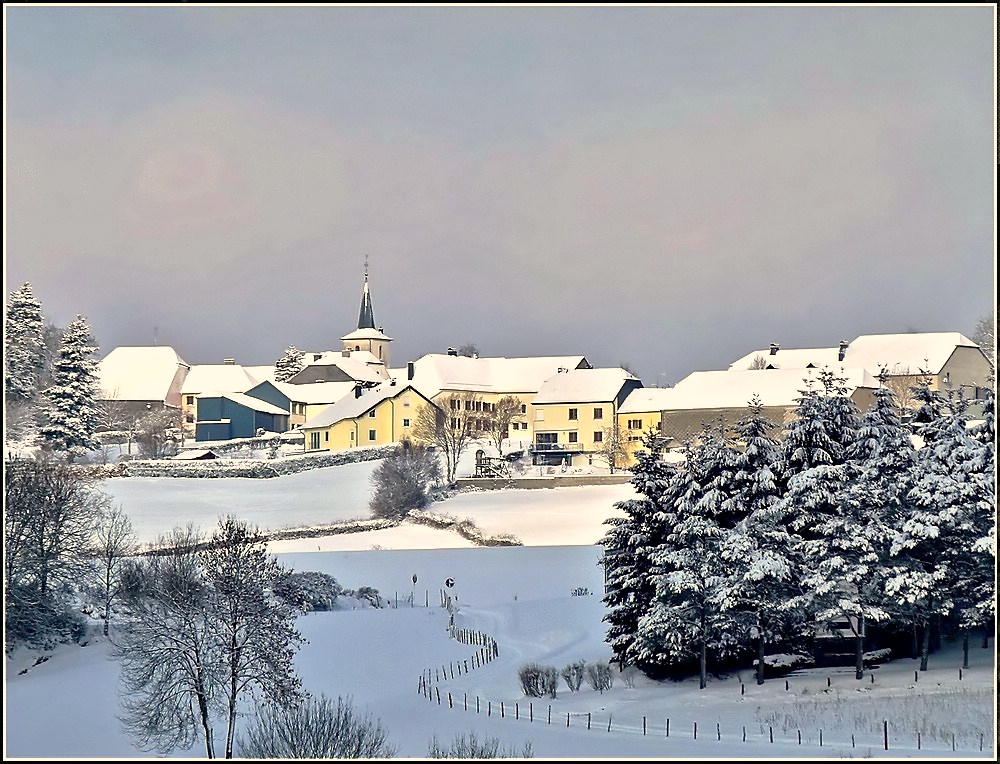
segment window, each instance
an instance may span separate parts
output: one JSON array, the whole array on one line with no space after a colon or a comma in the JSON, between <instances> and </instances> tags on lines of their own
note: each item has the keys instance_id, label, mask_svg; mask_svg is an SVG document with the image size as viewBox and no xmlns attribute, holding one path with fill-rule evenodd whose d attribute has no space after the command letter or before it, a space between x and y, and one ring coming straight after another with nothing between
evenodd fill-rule
<instances>
[{"instance_id":1,"label":"window","mask_svg":"<svg viewBox=\"0 0 1000 764\"><path fill-rule=\"evenodd\" d=\"M627 423L628 429L642 429L642 419L629 419Z\"/></svg>"},{"instance_id":2,"label":"window","mask_svg":"<svg viewBox=\"0 0 1000 764\"><path fill-rule=\"evenodd\" d=\"M353 441L354 441L355 435L354 431L352 430L350 433L350 440Z\"/></svg>"},{"instance_id":3,"label":"window","mask_svg":"<svg viewBox=\"0 0 1000 764\"><path fill-rule=\"evenodd\" d=\"M558 442L558 433L536 433L536 444L542 445L543 444L554 444Z\"/></svg>"},{"instance_id":4,"label":"window","mask_svg":"<svg viewBox=\"0 0 1000 764\"><path fill-rule=\"evenodd\" d=\"M369 430L368 433L368 437L369 441L375 441L376 439L376 430Z\"/></svg>"},{"instance_id":5,"label":"window","mask_svg":"<svg viewBox=\"0 0 1000 764\"><path fill-rule=\"evenodd\" d=\"M186 398L188 406L194 405L195 401L195 396L191 395L190 395Z\"/></svg>"},{"instance_id":6,"label":"window","mask_svg":"<svg viewBox=\"0 0 1000 764\"><path fill-rule=\"evenodd\" d=\"M603 443L603 431L594 431L594 443Z\"/></svg>"},{"instance_id":7,"label":"window","mask_svg":"<svg viewBox=\"0 0 1000 764\"><path fill-rule=\"evenodd\" d=\"M526 414L526 404L521 404L521 412L522 414Z\"/></svg>"},{"instance_id":8,"label":"window","mask_svg":"<svg viewBox=\"0 0 1000 764\"><path fill-rule=\"evenodd\" d=\"M568 443L578 443L578 433L574 431L569 433L568 434Z\"/></svg>"},{"instance_id":9,"label":"window","mask_svg":"<svg viewBox=\"0 0 1000 764\"><path fill-rule=\"evenodd\" d=\"M329 442L329 431L325 431L324 434L324 440L325 442Z\"/></svg>"},{"instance_id":10,"label":"window","mask_svg":"<svg viewBox=\"0 0 1000 764\"><path fill-rule=\"evenodd\" d=\"M373 409L368 413L369 418L375 418L376 416L376 411L377 410Z\"/></svg>"},{"instance_id":11,"label":"window","mask_svg":"<svg viewBox=\"0 0 1000 764\"><path fill-rule=\"evenodd\" d=\"M603 408L598 407L593 409L593 417L595 420L599 420L603 418Z\"/></svg>"},{"instance_id":12,"label":"window","mask_svg":"<svg viewBox=\"0 0 1000 764\"><path fill-rule=\"evenodd\" d=\"M408 418L404 418L402 423L404 428L407 428L411 426L410 422L412 421Z\"/></svg>"},{"instance_id":13,"label":"window","mask_svg":"<svg viewBox=\"0 0 1000 764\"><path fill-rule=\"evenodd\" d=\"M319 433L317 432L311 432L310 435L310 445L311 449L316 450L320 448Z\"/></svg>"},{"instance_id":14,"label":"window","mask_svg":"<svg viewBox=\"0 0 1000 764\"><path fill-rule=\"evenodd\" d=\"M578 408L569 408L568 420L578 420Z\"/></svg>"}]
</instances>

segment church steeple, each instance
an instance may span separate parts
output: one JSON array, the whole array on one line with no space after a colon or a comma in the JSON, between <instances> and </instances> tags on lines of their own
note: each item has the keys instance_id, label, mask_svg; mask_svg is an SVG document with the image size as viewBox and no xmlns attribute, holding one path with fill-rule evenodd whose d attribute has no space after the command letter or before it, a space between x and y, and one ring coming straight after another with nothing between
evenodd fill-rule
<instances>
[{"instance_id":1,"label":"church steeple","mask_svg":"<svg viewBox=\"0 0 1000 764\"><path fill-rule=\"evenodd\" d=\"M375 329L376 327L374 320L368 281L368 266L366 257L365 263L364 284L358 323L358 329Z\"/></svg>"}]
</instances>

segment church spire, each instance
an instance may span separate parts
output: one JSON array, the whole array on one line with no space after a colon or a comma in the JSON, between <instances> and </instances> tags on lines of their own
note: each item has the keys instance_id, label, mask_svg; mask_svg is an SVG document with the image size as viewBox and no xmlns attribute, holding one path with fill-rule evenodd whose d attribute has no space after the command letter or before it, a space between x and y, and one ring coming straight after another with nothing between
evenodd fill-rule
<instances>
[{"instance_id":1,"label":"church spire","mask_svg":"<svg viewBox=\"0 0 1000 764\"><path fill-rule=\"evenodd\" d=\"M375 325L368 282L368 260L366 255L365 261L364 284L360 310L359 314L358 329L376 329Z\"/></svg>"}]
</instances>

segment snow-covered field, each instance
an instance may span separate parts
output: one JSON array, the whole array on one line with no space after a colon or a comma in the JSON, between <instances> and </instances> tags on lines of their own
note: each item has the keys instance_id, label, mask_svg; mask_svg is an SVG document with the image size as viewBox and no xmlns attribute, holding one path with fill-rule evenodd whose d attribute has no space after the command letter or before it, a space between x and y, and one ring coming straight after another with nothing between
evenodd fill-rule
<instances>
[{"instance_id":1,"label":"snow-covered field","mask_svg":"<svg viewBox=\"0 0 1000 764\"><path fill-rule=\"evenodd\" d=\"M391 606L309 614L298 621L307 642L295 662L308 692L352 698L355 705L381 720L401 757L425 757L432 736L445 744L462 732L493 736L518 749L530 741L535 758L830 758L859 757L996 758L995 644L983 650L974 639L970 669L961 672L960 646L950 645L931 655L930 670L916 675L917 662L904 657L881 665L857 681L852 670L810 669L757 686L749 673L711 679L707 689L699 691L697 680L657 683L639 677L631 688L616 674L613 689L602 694L586 686L573 694L561 682L556 699L527 698L520 692L516 670L527 661L560 668L575 660L607 661L611 654L604 641L600 537L615 502L632 496L630 485L465 493L432 506L433 511L472 520L487 534L514 534L524 546L478 549L454 533L411 524L379 531L276 542L271 549L292 569L330 572L344 587L375 586ZM210 533L220 516L232 513L264 529L278 529L367 517L368 480L375 462L327 468L270 480L120 478L103 484L131 518L141 541L151 541L172 527L192 522ZM37 656L18 652L5 661L5 758L132 758L145 755L135 749L116 721L117 670L102 639L93 637L85 647L65 645L34 666ZM448 638L449 612L439 604L442 589L455 598L455 626L487 633L498 643L499 657L469 670L480 648ZM172 757L203 757L198 746ZM430 677L429 691L421 689L421 677Z\"/></svg>"}]
</instances>

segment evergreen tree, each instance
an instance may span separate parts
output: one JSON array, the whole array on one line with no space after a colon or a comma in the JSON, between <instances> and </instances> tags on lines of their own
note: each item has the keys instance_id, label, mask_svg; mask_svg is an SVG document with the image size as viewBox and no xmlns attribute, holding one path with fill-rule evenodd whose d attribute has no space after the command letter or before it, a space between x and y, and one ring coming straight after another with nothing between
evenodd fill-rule
<instances>
[{"instance_id":1,"label":"evergreen tree","mask_svg":"<svg viewBox=\"0 0 1000 764\"><path fill-rule=\"evenodd\" d=\"M740 506L733 513L742 518L726 538L721 552L732 572L724 605L727 611L742 614L741 622L750 640L756 647L756 682L763 685L765 679L766 647L785 640L792 634L797 612L787 610L784 604L800 592L792 575L793 567L788 557L792 540L783 525L777 521L771 510L783 493L779 476L782 470L780 449L771 434L773 426L762 414L762 403L756 394L749 403L748 414L737 423L737 439L744 448L738 455L731 502Z\"/></svg>"},{"instance_id":2,"label":"evergreen tree","mask_svg":"<svg viewBox=\"0 0 1000 764\"><path fill-rule=\"evenodd\" d=\"M97 362L93 357L98 349L92 336L89 323L79 314L63 333L59 354L52 368L52 384L45 392L47 406L44 412L47 422L39 429L43 439L56 451L66 452L68 460L96 448L98 444L93 436L100 422L100 411L97 401L98 391Z\"/></svg>"},{"instance_id":3,"label":"evergreen tree","mask_svg":"<svg viewBox=\"0 0 1000 764\"><path fill-rule=\"evenodd\" d=\"M45 342L45 325L40 302L34 297L30 283L26 283L11 294L6 308L5 325L5 396L11 401L24 402L32 400L37 394L39 379L44 370L47 352Z\"/></svg>"},{"instance_id":4,"label":"evergreen tree","mask_svg":"<svg viewBox=\"0 0 1000 764\"><path fill-rule=\"evenodd\" d=\"M655 441L656 433L648 433L644 438L644 449L637 452L631 482L640 498L617 502L616 507L626 513L626 517L611 517L604 522L611 526L600 543L605 549L602 559L606 577L606 592L603 601L609 610L602 619L609 625L606 639L620 668L632 665L651 670L635 652L634 645L639 618L647 611L655 592L651 574L651 554L663 541L665 516L660 510L659 500L676 468L659 459Z\"/></svg>"},{"instance_id":5,"label":"evergreen tree","mask_svg":"<svg viewBox=\"0 0 1000 764\"><path fill-rule=\"evenodd\" d=\"M989 616L991 606L982 602L984 595L994 596L992 574L984 576L984 563L995 556L989 541L995 521L995 451L969 433L963 402L955 396L948 396L940 423L923 422L921 428L931 436L918 452L913 471L912 487L907 494L907 509L896 528L890 552L893 559L886 587L887 593L905 602L923 633L920 670L926 670L928 666L930 631L947 617L956 617L965 629L980 624Z\"/></svg>"},{"instance_id":6,"label":"evergreen tree","mask_svg":"<svg viewBox=\"0 0 1000 764\"><path fill-rule=\"evenodd\" d=\"M305 367L304 359L305 353L297 349L294 345L289 345L275 364L275 380L278 382L285 382L294 376Z\"/></svg>"},{"instance_id":7,"label":"evergreen tree","mask_svg":"<svg viewBox=\"0 0 1000 764\"><path fill-rule=\"evenodd\" d=\"M786 484L784 495L769 512L791 535L790 559L795 566L794 577L803 583L803 593L787 602L789 608L802 610L813 620L830 623L831 610L824 603L845 593L850 586L838 578L826 578L817 574L820 568L838 555L838 549L853 542L844 536L850 523L844 518L840 495L857 476L857 469L849 459L850 449L856 438L859 422L857 408L847 394L843 379L827 368L817 374L823 389L807 389L800 400L795 419L786 427L787 436L783 446Z\"/></svg>"}]
</instances>

